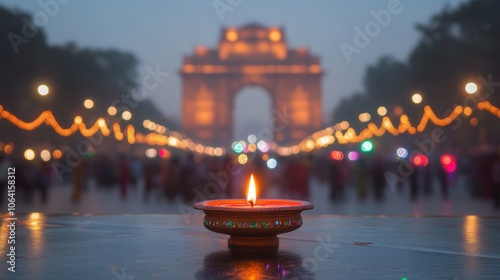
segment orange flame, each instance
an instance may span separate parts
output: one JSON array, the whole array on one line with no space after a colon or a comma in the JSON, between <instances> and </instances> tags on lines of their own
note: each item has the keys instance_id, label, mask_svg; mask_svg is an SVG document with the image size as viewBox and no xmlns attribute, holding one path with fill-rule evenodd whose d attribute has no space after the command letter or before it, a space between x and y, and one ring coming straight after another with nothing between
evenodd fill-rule
<instances>
[{"instance_id":1,"label":"orange flame","mask_svg":"<svg viewBox=\"0 0 500 280\"><path fill-rule=\"evenodd\" d=\"M254 178L252 173L250 180L249 187L247 195L247 200L250 204L251 202L252 207L255 205L256 201L256 188Z\"/></svg>"}]
</instances>

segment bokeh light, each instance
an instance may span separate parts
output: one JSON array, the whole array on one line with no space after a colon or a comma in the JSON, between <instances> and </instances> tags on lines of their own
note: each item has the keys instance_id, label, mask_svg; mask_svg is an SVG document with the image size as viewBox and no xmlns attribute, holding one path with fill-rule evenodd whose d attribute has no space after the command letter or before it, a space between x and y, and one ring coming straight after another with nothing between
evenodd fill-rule
<instances>
[{"instance_id":1,"label":"bokeh light","mask_svg":"<svg viewBox=\"0 0 500 280\"><path fill-rule=\"evenodd\" d=\"M43 150L42 150L40 154L40 158L44 161L49 161L51 159L51 155L49 151L45 149Z\"/></svg>"},{"instance_id":2,"label":"bokeh light","mask_svg":"<svg viewBox=\"0 0 500 280\"><path fill-rule=\"evenodd\" d=\"M408 155L408 150L404 148L401 147L397 149L396 154L398 157L402 158L406 158Z\"/></svg>"},{"instance_id":3,"label":"bokeh light","mask_svg":"<svg viewBox=\"0 0 500 280\"><path fill-rule=\"evenodd\" d=\"M157 153L158 152L154 149L152 148L148 148L150 149L147 149L145 153L146 157L151 158L152 158L156 157Z\"/></svg>"},{"instance_id":4,"label":"bokeh light","mask_svg":"<svg viewBox=\"0 0 500 280\"><path fill-rule=\"evenodd\" d=\"M385 116L387 114L387 110L386 107L382 106L381 106L377 109L377 113L381 116Z\"/></svg>"},{"instance_id":5,"label":"bokeh light","mask_svg":"<svg viewBox=\"0 0 500 280\"><path fill-rule=\"evenodd\" d=\"M404 112L403 108L400 106L398 105L393 108L393 113L397 116L399 116L403 114Z\"/></svg>"},{"instance_id":6,"label":"bokeh light","mask_svg":"<svg viewBox=\"0 0 500 280\"><path fill-rule=\"evenodd\" d=\"M267 167L271 169L273 169L277 166L277 162L274 158L270 158L267 162Z\"/></svg>"},{"instance_id":7,"label":"bokeh light","mask_svg":"<svg viewBox=\"0 0 500 280\"><path fill-rule=\"evenodd\" d=\"M84 102L84 107L88 109L89 109L93 108L94 104L93 100L89 99L86 99Z\"/></svg>"},{"instance_id":8,"label":"bokeh light","mask_svg":"<svg viewBox=\"0 0 500 280\"><path fill-rule=\"evenodd\" d=\"M344 157L343 153L341 151L337 151L335 150L330 153L330 158L334 160L342 160Z\"/></svg>"},{"instance_id":9,"label":"bokeh light","mask_svg":"<svg viewBox=\"0 0 500 280\"><path fill-rule=\"evenodd\" d=\"M123 111L125 112L122 112L122 118L125 120L129 120L133 117L132 116L131 112L127 111Z\"/></svg>"},{"instance_id":10,"label":"bokeh light","mask_svg":"<svg viewBox=\"0 0 500 280\"><path fill-rule=\"evenodd\" d=\"M427 156L426 156L422 154L416 154L413 158L413 164L416 166L426 166L428 164L428 160Z\"/></svg>"},{"instance_id":11,"label":"bokeh light","mask_svg":"<svg viewBox=\"0 0 500 280\"><path fill-rule=\"evenodd\" d=\"M457 166L456 160L453 155L449 154L445 154L441 156L440 160L443 168L447 173L451 173L455 171Z\"/></svg>"},{"instance_id":12,"label":"bokeh light","mask_svg":"<svg viewBox=\"0 0 500 280\"><path fill-rule=\"evenodd\" d=\"M83 120L81 116L76 116L74 119L74 123L77 124L81 124Z\"/></svg>"},{"instance_id":13,"label":"bokeh light","mask_svg":"<svg viewBox=\"0 0 500 280\"><path fill-rule=\"evenodd\" d=\"M477 85L475 83L471 82L470 82L465 85L465 91L469 94L473 94L477 92Z\"/></svg>"},{"instance_id":14,"label":"bokeh light","mask_svg":"<svg viewBox=\"0 0 500 280\"><path fill-rule=\"evenodd\" d=\"M257 148L258 147L254 144L252 143L247 146L249 152L255 152Z\"/></svg>"},{"instance_id":15,"label":"bokeh light","mask_svg":"<svg viewBox=\"0 0 500 280\"><path fill-rule=\"evenodd\" d=\"M48 94L49 92L49 87L43 84L41 85L39 85L37 90L39 94L39 95L44 96Z\"/></svg>"},{"instance_id":16,"label":"bokeh light","mask_svg":"<svg viewBox=\"0 0 500 280\"><path fill-rule=\"evenodd\" d=\"M369 113L365 112L366 113L361 113L359 116L359 120L362 122L366 122L370 120L371 119L371 115Z\"/></svg>"},{"instance_id":17,"label":"bokeh light","mask_svg":"<svg viewBox=\"0 0 500 280\"><path fill-rule=\"evenodd\" d=\"M5 154L10 155L8 154L12 154L14 148L13 144L9 144L11 143L7 144L6 144L4 148L4 150Z\"/></svg>"},{"instance_id":18,"label":"bokeh light","mask_svg":"<svg viewBox=\"0 0 500 280\"><path fill-rule=\"evenodd\" d=\"M244 154L242 154L238 156L238 159L237 159L240 164L242 164L242 165L247 163L248 159L248 157Z\"/></svg>"},{"instance_id":19,"label":"bokeh light","mask_svg":"<svg viewBox=\"0 0 500 280\"><path fill-rule=\"evenodd\" d=\"M478 119L476 118L471 118L470 120L470 124L473 126L477 126L478 124Z\"/></svg>"},{"instance_id":20,"label":"bokeh light","mask_svg":"<svg viewBox=\"0 0 500 280\"><path fill-rule=\"evenodd\" d=\"M243 152L244 148L239 142L233 142L232 149L235 151L233 152L239 153Z\"/></svg>"},{"instance_id":21,"label":"bokeh light","mask_svg":"<svg viewBox=\"0 0 500 280\"><path fill-rule=\"evenodd\" d=\"M356 151L352 151L348 153L348 159L351 161L355 161L359 159L359 153L355 152Z\"/></svg>"},{"instance_id":22,"label":"bokeh light","mask_svg":"<svg viewBox=\"0 0 500 280\"><path fill-rule=\"evenodd\" d=\"M261 140L257 143L257 145L258 149L262 152L264 153L268 152L270 147L269 146L265 141Z\"/></svg>"},{"instance_id":23,"label":"bokeh light","mask_svg":"<svg viewBox=\"0 0 500 280\"><path fill-rule=\"evenodd\" d=\"M248 142L251 143L256 143L257 139L257 138L254 134L250 134L247 138Z\"/></svg>"},{"instance_id":24,"label":"bokeh light","mask_svg":"<svg viewBox=\"0 0 500 280\"><path fill-rule=\"evenodd\" d=\"M367 140L363 142L362 142L361 146L361 150L364 152L370 152L373 148L373 143L371 141Z\"/></svg>"},{"instance_id":25,"label":"bokeh light","mask_svg":"<svg viewBox=\"0 0 500 280\"><path fill-rule=\"evenodd\" d=\"M422 98L423 99L421 94L417 93L416 93L412 95L412 102L416 104L420 104L422 102Z\"/></svg>"},{"instance_id":26,"label":"bokeh light","mask_svg":"<svg viewBox=\"0 0 500 280\"><path fill-rule=\"evenodd\" d=\"M52 152L52 156L54 159L58 159L61 158L62 154L63 153L59 150L57 149Z\"/></svg>"},{"instance_id":27,"label":"bokeh light","mask_svg":"<svg viewBox=\"0 0 500 280\"><path fill-rule=\"evenodd\" d=\"M27 149L26 151L25 149L24 156L26 159L31 161L32 160L35 158L35 152L31 149Z\"/></svg>"},{"instance_id":28,"label":"bokeh light","mask_svg":"<svg viewBox=\"0 0 500 280\"><path fill-rule=\"evenodd\" d=\"M116 107L112 106L110 106L107 111L109 115L113 116L116 115L117 111Z\"/></svg>"}]
</instances>

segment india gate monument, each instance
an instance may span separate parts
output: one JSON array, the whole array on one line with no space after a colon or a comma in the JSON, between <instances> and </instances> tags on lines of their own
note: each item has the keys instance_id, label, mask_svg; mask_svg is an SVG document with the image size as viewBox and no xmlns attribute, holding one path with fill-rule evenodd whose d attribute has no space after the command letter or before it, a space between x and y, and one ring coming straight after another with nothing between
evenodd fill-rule
<instances>
[{"instance_id":1,"label":"india gate monument","mask_svg":"<svg viewBox=\"0 0 500 280\"><path fill-rule=\"evenodd\" d=\"M262 87L271 97L272 118L269 122L267 131L273 131L273 140L279 143L296 143L320 128L322 124L321 78L323 73L318 56L310 54L307 48L288 48L283 28L275 27L265 27L254 23L240 28L222 28L218 48L213 49L201 46L196 48L194 54L184 57L180 74L182 78L182 129L186 135L207 144L227 145L233 140L233 113L235 96L241 88L251 85ZM255 108L256 114L261 108Z\"/></svg>"}]
</instances>

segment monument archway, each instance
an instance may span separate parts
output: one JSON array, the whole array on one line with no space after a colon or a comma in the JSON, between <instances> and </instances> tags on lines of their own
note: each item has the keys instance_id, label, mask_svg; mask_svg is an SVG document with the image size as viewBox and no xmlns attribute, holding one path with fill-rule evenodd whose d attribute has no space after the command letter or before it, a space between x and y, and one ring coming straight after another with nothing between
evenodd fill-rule
<instances>
[{"instance_id":1,"label":"monument archway","mask_svg":"<svg viewBox=\"0 0 500 280\"><path fill-rule=\"evenodd\" d=\"M182 98L182 129L185 134L207 144L227 145L233 141L233 106L236 93L245 86L254 85L262 87L269 93L272 103L272 117L263 131L271 132L274 141L281 143L298 141L321 127L322 110L321 103L321 78L323 73L318 57L310 54L306 48L288 49L282 28L267 28L254 23L240 28L223 28L218 49L209 49L203 46L197 47L194 54L184 58L181 72L183 93ZM257 115L260 108L256 108Z\"/></svg>"},{"instance_id":2,"label":"monument archway","mask_svg":"<svg viewBox=\"0 0 500 280\"><path fill-rule=\"evenodd\" d=\"M271 96L267 90L259 86L248 85L242 88L236 92L233 101L233 139L243 140L247 139L250 134L258 135L261 131L263 127L267 127L269 121L272 117L272 103Z\"/></svg>"}]
</instances>

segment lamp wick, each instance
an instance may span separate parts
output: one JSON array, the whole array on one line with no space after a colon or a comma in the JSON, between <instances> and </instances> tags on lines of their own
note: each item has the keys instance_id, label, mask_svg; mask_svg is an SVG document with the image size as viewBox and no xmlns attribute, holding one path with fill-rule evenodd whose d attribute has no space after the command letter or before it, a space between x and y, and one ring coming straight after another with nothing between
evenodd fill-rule
<instances>
[{"instance_id":1,"label":"lamp wick","mask_svg":"<svg viewBox=\"0 0 500 280\"><path fill-rule=\"evenodd\" d=\"M248 201L251 205L253 209L254 205L253 201L249 200L251 201Z\"/></svg>"}]
</instances>

